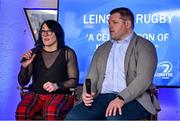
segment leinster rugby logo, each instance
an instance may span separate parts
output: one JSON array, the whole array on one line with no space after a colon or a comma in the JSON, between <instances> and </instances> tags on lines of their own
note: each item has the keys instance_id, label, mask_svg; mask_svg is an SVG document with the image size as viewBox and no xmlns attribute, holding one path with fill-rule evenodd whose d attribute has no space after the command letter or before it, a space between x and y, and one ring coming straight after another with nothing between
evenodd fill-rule
<instances>
[{"instance_id":1,"label":"leinster rugby logo","mask_svg":"<svg viewBox=\"0 0 180 121\"><path fill-rule=\"evenodd\" d=\"M167 61L164 61L158 64L157 74L156 72L155 76L157 77L161 77L163 79L168 79L173 76L172 72L171 72L173 68L173 66L171 62Z\"/></svg>"}]
</instances>

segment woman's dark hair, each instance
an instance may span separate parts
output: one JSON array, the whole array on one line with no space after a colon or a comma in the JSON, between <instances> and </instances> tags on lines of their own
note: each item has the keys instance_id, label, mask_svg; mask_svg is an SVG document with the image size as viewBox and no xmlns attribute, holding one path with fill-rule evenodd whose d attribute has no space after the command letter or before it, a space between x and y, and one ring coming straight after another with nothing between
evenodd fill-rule
<instances>
[{"instance_id":1,"label":"woman's dark hair","mask_svg":"<svg viewBox=\"0 0 180 121\"><path fill-rule=\"evenodd\" d=\"M54 32L57 38L58 46L58 48L62 48L64 45L65 44L64 37L65 36L64 33L62 26L56 21L54 20L47 20L45 21L41 24L40 31L42 30L42 27L45 23L47 25L50 30ZM42 38L40 33L39 31L38 40L38 44L43 44Z\"/></svg>"},{"instance_id":2,"label":"woman's dark hair","mask_svg":"<svg viewBox=\"0 0 180 121\"><path fill-rule=\"evenodd\" d=\"M119 7L121 8L116 8L111 11L110 14L110 15L115 13L119 13L125 20L129 19L130 20L132 25L132 29L134 29L134 16L131 10L127 8L123 7Z\"/></svg>"}]
</instances>

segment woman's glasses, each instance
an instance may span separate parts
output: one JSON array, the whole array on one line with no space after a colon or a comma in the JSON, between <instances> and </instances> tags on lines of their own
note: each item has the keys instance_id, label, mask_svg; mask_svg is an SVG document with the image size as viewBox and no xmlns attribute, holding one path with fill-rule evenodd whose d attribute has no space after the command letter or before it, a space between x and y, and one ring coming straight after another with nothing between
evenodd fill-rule
<instances>
[{"instance_id":1,"label":"woman's glasses","mask_svg":"<svg viewBox=\"0 0 180 121\"><path fill-rule=\"evenodd\" d=\"M48 36L51 36L53 32L52 30L42 30L40 31L39 31L41 36L46 36L44 35Z\"/></svg>"}]
</instances>

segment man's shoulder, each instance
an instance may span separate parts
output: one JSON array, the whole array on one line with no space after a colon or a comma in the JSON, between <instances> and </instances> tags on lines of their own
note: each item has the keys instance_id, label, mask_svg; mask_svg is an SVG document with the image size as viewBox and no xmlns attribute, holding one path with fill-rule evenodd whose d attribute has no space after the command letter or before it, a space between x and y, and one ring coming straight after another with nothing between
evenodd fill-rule
<instances>
[{"instance_id":1,"label":"man's shoulder","mask_svg":"<svg viewBox=\"0 0 180 121\"><path fill-rule=\"evenodd\" d=\"M111 46L112 44L112 42L110 40L105 42L96 49L99 50L106 48L107 46Z\"/></svg>"},{"instance_id":2,"label":"man's shoulder","mask_svg":"<svg viewBox=\"0 0 180 121\"><path fill-rule=\"evenodd\" d=\"M149 40L138 35L137 35L136 39L137 43L136 41L137 46L154 46L154 44Z\"/></svg>"}]
</instances>

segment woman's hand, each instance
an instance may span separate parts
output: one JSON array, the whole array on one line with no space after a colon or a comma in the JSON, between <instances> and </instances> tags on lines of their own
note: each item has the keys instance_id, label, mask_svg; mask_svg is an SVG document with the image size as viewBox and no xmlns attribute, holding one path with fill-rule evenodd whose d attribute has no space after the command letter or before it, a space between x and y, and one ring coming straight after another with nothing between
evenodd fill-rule
<instances>
[{"instance_id":1,"label":"woman's hand","mask_svg":"<svg viewBox=\"0 0 180 121\"><path fill-rule=\"evenodd\" d=\"M55 83L50 82L46 82L43 86L43 89L49 92L55 91L59 88L57 84Z\"/></svg>"},{"instance_id":2,"label":"woman's hand","mask_svg":"<svg viewBox=\"0 0 180 121\"><path fill-rule=\"evenodd\" d=\"M32 56L32 51L30 49L29 51L25 53L22 57L23 58L27 59L26 60L22 62L22 65L25 69L28 65L29 67L29 64L31 64L36 54L33 54Z\"/></svg>"}]
</instances>

